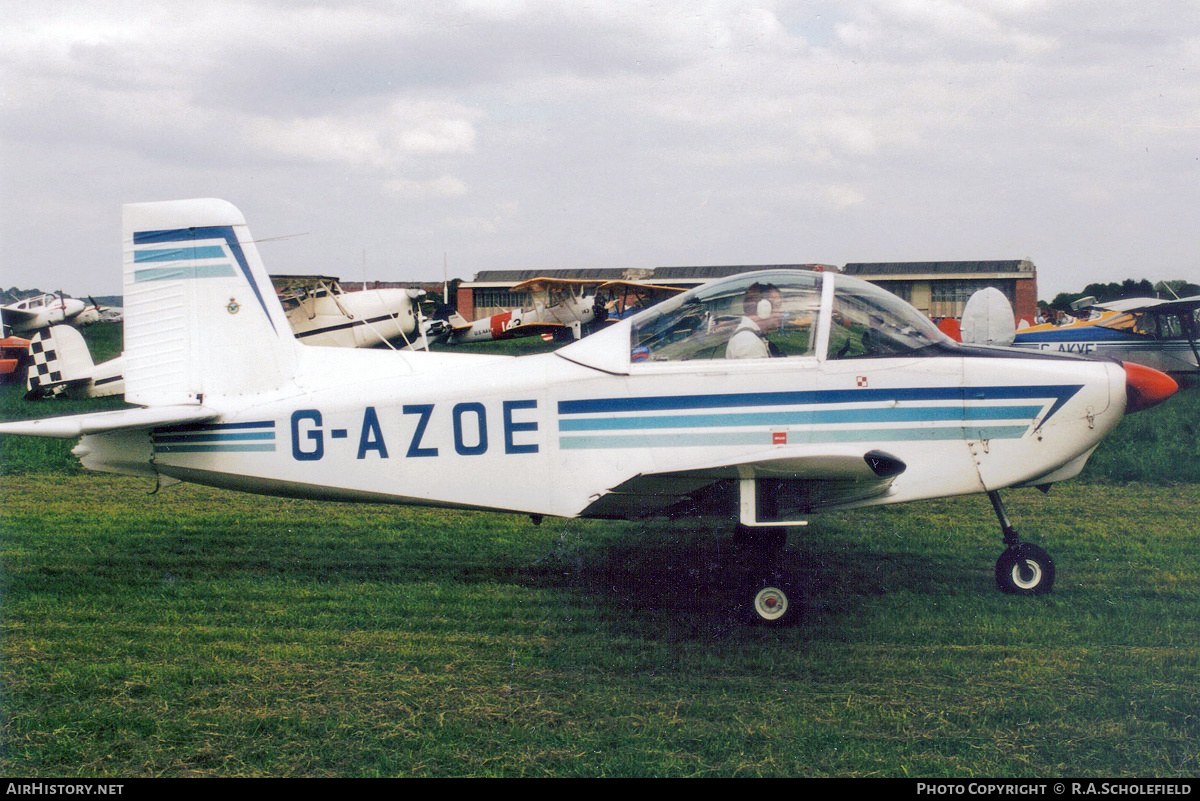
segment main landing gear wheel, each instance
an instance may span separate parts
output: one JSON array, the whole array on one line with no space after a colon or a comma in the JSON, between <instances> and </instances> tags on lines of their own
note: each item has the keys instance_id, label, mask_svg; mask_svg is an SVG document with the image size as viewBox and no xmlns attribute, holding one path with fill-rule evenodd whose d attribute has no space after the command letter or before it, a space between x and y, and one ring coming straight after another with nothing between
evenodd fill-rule
<instances>
[{"instance_id":1,"label":"main landing gear wheel","mask_svg":"<svg viewBox=\"0 0 1200 801\"><path fill-rule=\"evenodd\" d=\"M739 525L735 530L734 539L738 561L737 576L734 584L735 598L734 611L739 618L753 625L776 626L790 625L799 619L801 607L799 594L786 577L782 564L782 560L787 538L787 529L782 527L748 527Z\"/></svg>"},{"instance_id":2,"label":"main landing gear wheel","mask_svg":"<svg viewBox=\"0 0 1200 801\"><path fill-rule=\"evenodd\" d=\"M751 622L759 625L772 626L788 625L799 618L799 604L790 588L780 581L763 581L753 596L751 606Z\"/></svg>"},{"instance_id":3,"label":"main landing gear wheel","mask_svg":"<svg viewBox=\"0 0 1200 801\"><path fill-rule=\"evenodd\" d=\"M1007 549L997 560L995 571L997 585L1000 590L1009 593L1021 595L1035 595L1049 593L1055 580L1055 566L1053 560L1045 550L1031 543L1022 543Z\"/></svg>"}]
</instances>

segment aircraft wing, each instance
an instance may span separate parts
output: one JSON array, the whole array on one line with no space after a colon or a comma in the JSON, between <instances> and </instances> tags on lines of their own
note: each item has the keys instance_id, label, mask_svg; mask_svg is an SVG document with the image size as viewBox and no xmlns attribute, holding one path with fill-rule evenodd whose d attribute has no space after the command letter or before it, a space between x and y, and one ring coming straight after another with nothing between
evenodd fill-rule
<instances>
[{"instance_id":1,"label":"aircraft wing","mask_svg":"<svg viewBox=\"0 0 1200 801\"><path fill-rule=\"evenodd\" d=\"M510 291L517 292L523 291L536 292L554 289L567 289L598 286L603 282L593 279L568 279L549 277L537 277L514 285Z\"/></svg>"},{"instance_id":2,"label":"aircraft wing","mask_svg":"<svg viewBox=\"0 0 1200 801\"><path fill-rule=\"evenodd\" d=\"M23 324L33 321L40 314L42 310L28 310L5 307L0 311L0 315L3 319L3 324L8 325Z\"/></svg>"},{"instance_id":3,"label":"aircraft wing","mask_svg":"<svg viewBox=\"0 0 1200 801\"><path fill-rule=\"evenodd\" d=\"M1147 298L1122 300L1105 303L1095 304L1096 308L1129 313L1142 312L1165 313L1175 313L1192 311L1200 307L1200 296L1193 296L1185 298L1172 300Z\"/></svg>"},{"instance_id":4,"label":"aircraft wing","mask_svg":"<svg viewBox=\"0 0 1200 801\"><path fill-rule=\"evenodd\" d=\"M651 516L692 509L721 485L732 487L726 491L737 491L730 483L747 479L777 481L776 489L787 492L787 502L802 513L864 500L885 494L895 478L906 470L906 465L895 456L876 450L855 453L845 452L779 458L777 449L763 453L761 458L703 464L680 470L640 474L612 488L582 512L586 517Z\"/></svg>"},{"instance_id":5,"label":"aircraft wing","mask_svg":"<svg viewBox=\"0 0 1200 801\"><path fill-rule=\"evenodd\" d=\"M334 276L314 275L292 275L274 274L270 276L273 286L278 290L293 288L313 288L322 282L340 283L340 279Z\"/></svg>"},{"instance_id":6,"label":"aircraft wing","mask_svg":"<svg viewBox=\"0 0 1200 801\"><path fill-rule=\"evenodd\" d=\"M14 434L68 439L90 434L97 434L129 429L148 428L205 421L218 417L217 412L203 406L189 405L173 405L147 408L126 409L70 416L0 423L0 434Z\"/></svg>"},{"instance_id":7,"label":"aircraft wing","mask_svg":"<svg viewBox=\"0 0 1200 801\"><path fill-rule=\"evenodd\" d=\"M644 283L636 281L619 280L606 282L597 289L598 294L605 292L615 301L615 308L610 310L610 314L622 317L632 312L654 305L683 292L682 288Z\"/></svg>"},{"instance_id":8,"label":"aircraft wing","mask_svg":"<svg viewBox=\"0 0 1200 801\"><path fill-rule=\"evenodd\" d=\"M618 280L614 281L607 281L600 285L599 289L623 290L631 292L638 291L647 292L665 298L681 293L686 290L679 287L651 284L635 281Z\"/></svg>"}]
</instances>

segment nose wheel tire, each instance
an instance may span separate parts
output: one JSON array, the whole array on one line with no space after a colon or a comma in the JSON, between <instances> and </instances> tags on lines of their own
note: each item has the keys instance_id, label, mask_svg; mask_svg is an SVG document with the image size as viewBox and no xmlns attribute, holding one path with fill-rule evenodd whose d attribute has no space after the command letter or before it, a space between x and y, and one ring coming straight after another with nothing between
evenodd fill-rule
<instances>
[{"instance_id":1,"label":"nose wheel tire","mask_svg":"<svg viewBox=\"0 0 1200 801\"><path fill-rule=\"evenodd\" d=\"M1050 592L1055 579L1055 566L1053 560L1045 550L1031 543L1022 543L1007 549L997 560L995 571L996 582L999 589L1008 593L1020 595L1038 595Z\"/></svg>"}]
</instances>

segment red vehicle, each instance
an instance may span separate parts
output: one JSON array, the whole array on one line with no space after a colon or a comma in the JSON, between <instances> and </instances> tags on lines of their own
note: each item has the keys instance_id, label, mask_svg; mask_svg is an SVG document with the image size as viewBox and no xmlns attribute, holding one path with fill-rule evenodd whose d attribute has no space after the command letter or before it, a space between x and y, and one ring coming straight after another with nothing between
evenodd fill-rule
<instances>
[{"instance_id":1,"label":"red vehicle","mask_svg":"<svg viewBox=\"0 0 1200 801\"><path fill-rule=\"evenodd\" d=\"M14 376L20 377L21 373L20 368L27 359L30 341L19 337L11 336L0 339L0 381L8 382Z\"/></svg>"}]
</instances>

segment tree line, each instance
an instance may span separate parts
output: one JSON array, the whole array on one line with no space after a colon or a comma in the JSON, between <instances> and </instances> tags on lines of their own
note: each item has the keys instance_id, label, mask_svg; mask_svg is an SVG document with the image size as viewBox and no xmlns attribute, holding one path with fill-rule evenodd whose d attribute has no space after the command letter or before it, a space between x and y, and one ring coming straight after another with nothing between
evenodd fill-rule
<instances>
[{"instance_id":1,"label":"tree line","mask_svg":"<svg viewBox=\"0 0 1200 801\"><path fill-rule=\"evenodd\" d=\"M1094 297L1098 303L1102 303L1131 298L1150 298L1157 297L1170 298L1200 295L1200 285L1184 280L1161 281L1154 284L1144 278L1140 280L1126 279L1121 282L1087 284L1080 293L1059 293L1048 303L1040 300L1039 305L1065 312L1070 311L1071 303L1084 297Z\"/></svg>"}]
</instances>

